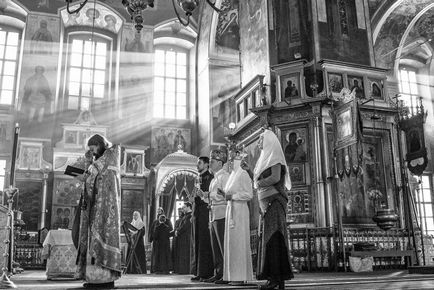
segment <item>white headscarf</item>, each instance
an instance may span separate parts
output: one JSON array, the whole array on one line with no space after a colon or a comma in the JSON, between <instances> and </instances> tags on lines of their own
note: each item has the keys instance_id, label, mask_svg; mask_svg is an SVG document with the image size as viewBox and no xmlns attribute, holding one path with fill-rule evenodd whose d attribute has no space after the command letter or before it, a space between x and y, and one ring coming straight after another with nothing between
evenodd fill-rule
<instances>
[{"instance_id":1,"label":"white headscarf","mask_svg":"<svg viewBox=\"0 0 434 290\"><path fill-rule=\"evenodd\" d=\"M141 217L139 212L138 211L134 211L133 215L137 213L138 215L138 219L136 220L135 221L134 217L131 223L131 225L132 225L139 230L144 227L144 224Z\"/></svg>"},{"instance_id":2,"label":"white headscarf","mask_svg":"<svg viewBox=\"0 0 434 290\"><path fill-rule=\"evenodd\" d=\"M292 187L288 168L286 164L285 156L280 143L276 135L271 131L266 129L261 135L261 138L263 138L263 144L259 159L258 160L254 169L254 178L255 188L257 188L257 181L260 175L267 169L277 164L284 165L286 170L285 175L285 186L289 191Z\"/></svg>"}]
</instances>

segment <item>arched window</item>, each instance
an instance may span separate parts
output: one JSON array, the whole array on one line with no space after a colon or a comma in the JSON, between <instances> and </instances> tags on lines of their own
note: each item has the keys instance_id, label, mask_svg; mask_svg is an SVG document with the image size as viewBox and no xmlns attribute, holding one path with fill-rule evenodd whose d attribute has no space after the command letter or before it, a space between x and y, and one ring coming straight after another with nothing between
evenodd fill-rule
<instances>
[{"instance_id":1,"label":"arched window","mask_svg":"<svg viewBox=\"0 0 434 290\"><path fill-rule=\"evenodd\" d=\"M20 32L14 28L2 26L0 28L0 105L13 105L16 90L17 74L20 43Z\"/></svg>"},{"instance_id":2,"label":"arched window","mask_svg":"<svg viewBox=\"0 0 434 290\"><path fill-rule=\"evenodd\" d=\"M416 113L416 109L418 102L419 95L418 94L418 86L417 82L416 71L410 69L402 68L399 73L399 87L401 95L401 99L404 101L404 105L410 109L410 113Z\"/></svg>"},{"instance_id":3,"label":"arched window","mask_svg":"<svg viewBox=\"0 0 434 290\"><path fill-rule=\"evenodd\" d=\"M109 69L113 42L110 38L97 35L93 35L86 33L70 33L68 36L68 55L66 75L66 85L65 108L71 110L91 110L91 108L102 103L107 94L109 77Z\"/></svg>"},{"instance_id":4,"label":"arched window","mask_svg":"<svg viewBox=\"0 0 434 290\"><path fill-rule=\"evenodd\" d=\"M154 100L153 104L154 108L154 118L179 119L187 119L188 114L187 110L188 106L188 58L188 51L180 48L160 46L155 49L154 80Z\"/></svg>"}]
</instances>

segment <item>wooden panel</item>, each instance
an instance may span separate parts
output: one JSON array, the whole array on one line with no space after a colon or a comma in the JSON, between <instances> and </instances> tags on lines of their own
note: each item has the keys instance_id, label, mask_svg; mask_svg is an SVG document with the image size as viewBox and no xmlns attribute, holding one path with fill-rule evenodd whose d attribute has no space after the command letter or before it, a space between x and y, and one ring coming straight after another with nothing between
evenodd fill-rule
<instances>
[{"instance_id":1,"label":"wooden panel","mask_svg":"<svg viewBox=\"0 0 434 290\"><path fill-rule=\"evenodd\" d=\"M144 190L142 189L123 189L122 191L121 204L121 221L126 221L131 222L134 210L135 211L139 211L142 216L143 214L143 205L144 203L143 199L144 195Z\"/></svg>"},{"instance_id":2,"label":"wooden panel","mask_svg":"<svg viewBox=\"0 0 434 290\"><path fill-rule=\"evenodd\" d=\"M38 223L40 218L41 210L42 186L42 181L30 181L28 180L24 181L16 181L17 186L20 190L19 194L15 199L15 201L18 201L18 207L23 213L22 218L25 223L24 228L28 231L38 231Z\"/></svg>"}]
</instances>

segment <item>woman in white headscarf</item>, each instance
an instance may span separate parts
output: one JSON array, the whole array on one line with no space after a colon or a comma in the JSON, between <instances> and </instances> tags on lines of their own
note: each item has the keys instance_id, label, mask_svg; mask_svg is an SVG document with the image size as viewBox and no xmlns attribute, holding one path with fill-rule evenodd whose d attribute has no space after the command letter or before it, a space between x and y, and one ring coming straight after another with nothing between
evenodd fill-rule
<instances>
[{"instance_id":1,"label":"woman in white headscarf","mask_svg":"<svg viewBox=\"0 0 434 290\"><path fill-rule=\"evenodd\" d=\"M286 209L288 200L286 191L291 188L291 183L288 170L286 163L284 154L277 136L271 130L264 130L259 139L258 146L261 151L260 156L252 173L247 163L243 162L241 166L248 172L254 183L254 187L257 189L259 204L261 212L261 220L259 228L260 237L259 235L260 244L258 248L258 253L257 276L258 280L268 280L267 284L261 286L260 289L284 289L284 281L293 278L290 261L290 252L288 242L288 235L286 221Z\"/></svg>"},{"instance_id":2,"label":"woman in white headscarf","mask_svg":"<svg viewBox=\"0 0 434 290\"><path fill-rule=\"evenodd\" d=\"M139 212L134 210L133 214L133 218L131 224L134 228L134 230L129 229L133 233L132 237L133 243L137 242L134 249L135 257L131 258L134 260L127 266L127 273L132 274L147 274L146 263L146 254L144 240L145 230L143 221ZM128 253L132 250L128 247ZM137 259L138 264L137 262L133 259Z\"/></svg>"},{"instance_id":3,"label":"woman in white headscarf","mask_svg":"<svg viewBox=\"0 0 434 290\"><path fill-rule=\"evenodd\" d=\"M144 224L139 212L138 211L134 211L133 214L133 219L131 223L131 225L135 227L138 230L142 229L144 226Z\"/></svg>"}]
</instances>

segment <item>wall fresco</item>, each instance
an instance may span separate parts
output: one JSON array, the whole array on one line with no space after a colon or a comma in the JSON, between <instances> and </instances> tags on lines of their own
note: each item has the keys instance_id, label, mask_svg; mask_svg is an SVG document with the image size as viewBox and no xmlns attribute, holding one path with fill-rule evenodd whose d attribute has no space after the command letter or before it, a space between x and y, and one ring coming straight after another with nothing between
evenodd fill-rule
<instances>
[{"instance_id":1,"label":"wall fresco","mask_svg":"<svg viewBox=\"0 0 434 290\"><path fill-rule=\"evenodd\" d=\"M242 83L245 84L259 74L266 76L264 80L265 82L269 82L269 67L268 36L267 1L257 0L249 0L245 1L240 1L240 35L242 35L240 45L241 53L242 75Z\"/></svg>"},{"instance_id":2,"label":"wall fresco","mask_svg":"<svg viewBox=\"0 0 434 290\"><path fill-rule=\"evenodd\" d=\"M394 62L396 58L396 50L408 26L417 14L428 5L432 3L432 0L407 0L401 2L389 16L384 23L381 28L376 39L374 39L374 49L377 66L385 68L391 68L394 66Z\"/></svg>"},{"instance_id":3,"label":"wall fresco","mask_svg":"<svg viewBox=\"0 0 434 290\"><path fill-rule=\"evenodd\" d=\"M360 29L357 20L357 11L355 1L346 1L340 0L338 1L326 1L327 13L327 22L318 22L318 26L320 39L321 58L343 61L367 65L370 65L370 60L367 29Z\"/></svg>"},{"instance_id":4,"label":"wall fresco","mask_svg":"<svg viewBox=\"0 0 434 290\"><path fill-rule=\"evenodd\" d=\"M219 66L210 66L210 78L212 81L210 82L211 104L211 111L212 113L211 118L212 142L213 144L217 143L222 144L226 143L225 135L229 133L229 125L231 122L235 122L236 112L235 102L232 98L236 92L240 89L240 71L238 66L223 67Z\"/></svg>"}]
</instances>

